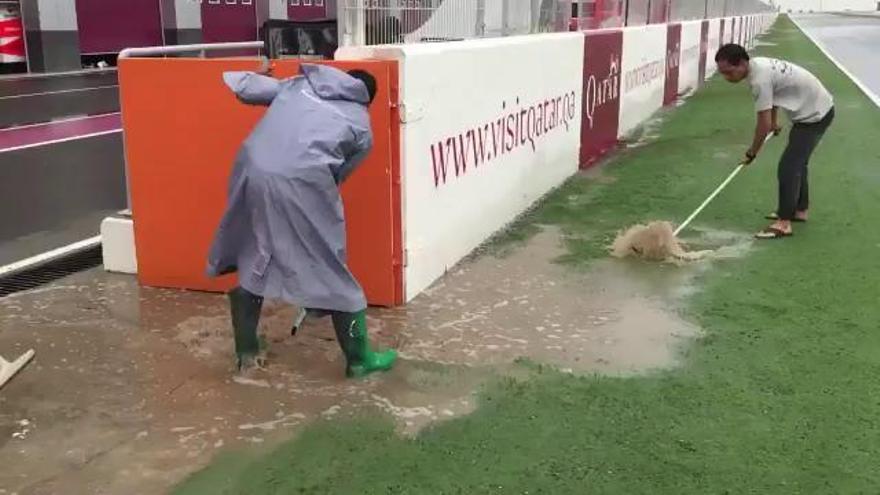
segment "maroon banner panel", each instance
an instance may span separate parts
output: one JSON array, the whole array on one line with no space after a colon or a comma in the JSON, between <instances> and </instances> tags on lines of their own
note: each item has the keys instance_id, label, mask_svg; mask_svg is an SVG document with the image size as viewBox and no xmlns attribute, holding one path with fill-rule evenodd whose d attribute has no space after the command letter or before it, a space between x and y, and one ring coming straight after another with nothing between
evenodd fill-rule
<instances>
[{"instance_id":1,"label":"maroon banner panel","mask_svg":"<svg viewBox=\"0 0 880 495\"><path fill-rule=\"evenodd\" d=\"M159 0L76 0L76 8L80 48L83 54L117 53L126 47L158 46L163 44Z\"/></svg>"},{"instance_id":2,"label":"maroon banner panel","mask_svg":"<svg viewBox=\"0 0 880 495\"><path fill-rule=\"evenodd\" d=\"M614 30L585 34L585 58L584 63L582 124L580 162L581 168L587 168L616 146L619 123L623 35L622 31Z\"/></svg>"},{"instance_id":3,"label":"maroon banner panel","mask_svg":"<svg viewBox=\"0 0 880 495\"><path fill-rule=\"evenodd\" d=\"M666 62L666 71L664 91L664 105L668 105L673 103L677 100L678 93L681 53L681 24L669 24L667 27Z\"/></svg>"},{"instance_id":4,"label":"maroon banner panel","mask_svg":"<svg viewBox=\"0 0 880 495\"><path fill-rule=\"evenodd\" d=\"M709 20L703 20L701 24L701 31L700 54L698 69L699 72L698 83L701 87L705 82L706 78L707 60L709 48L708 46L709 24Z\"/></svg>"},{"instance_id":5,"label":"maroon banner panel","mask_svg":"<svg viewBox=\"0 0 880 495\"><path fill-rule=\"evenodd\" d=\"M219 1L208 0L201 4L202 34L204 43L251 41L257 40L257 16L254 2L247 3L237 0L219 2Z\"/></svg>"}]
</instances>

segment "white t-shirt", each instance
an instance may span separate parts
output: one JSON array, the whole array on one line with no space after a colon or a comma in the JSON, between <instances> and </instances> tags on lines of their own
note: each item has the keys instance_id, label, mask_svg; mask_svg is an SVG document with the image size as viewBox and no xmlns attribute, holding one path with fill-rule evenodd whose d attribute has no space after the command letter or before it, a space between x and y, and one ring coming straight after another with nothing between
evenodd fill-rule
<instances>
[{"instance_id":1,"label":"white t-shirt","mask_svg":"<svg viewBox=\"0 0 880 495\"><path fill-rule=\"evenodd\" d=\"M748 79L756 104L756 112L765 111L775 106L784 109L793 123L815 123L822 119L833 106L833 97L816 77L805 69L790 62L771 58L758 57L750 59Z\"/></svg>"}]
</instances>

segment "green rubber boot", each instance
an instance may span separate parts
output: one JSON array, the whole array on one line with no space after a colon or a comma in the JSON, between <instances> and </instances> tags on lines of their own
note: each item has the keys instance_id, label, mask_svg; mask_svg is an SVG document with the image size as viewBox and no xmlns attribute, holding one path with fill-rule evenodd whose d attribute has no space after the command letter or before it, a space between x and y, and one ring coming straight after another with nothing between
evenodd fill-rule
<instances>
[{"instance_id":1,"label":"green rubber boot","mask_svg":"<svg viewBox=\"0 0 880 495\"><path fill-rule=\"evenodd\" d=\"M364 377L374 372L391 370L396 360L398 354L393 350L378 352L371 350L367 336L366 311L354 313L333 312L332 317L333 323L340 346L347 362L346 373L347 377Z\"/></svg>"},{"instance_id":2,"label":"green rubber boot","mask_svg":"<svg viewBox=\"0 0 880 495\"><path fill-rule=\"evenodd\" d=\"M257 330L264 298L251 293L241 287L237 287L228 293L230 304L238 370L259 366L260 344L257 334Z\"/></svg>"}]
</instances>

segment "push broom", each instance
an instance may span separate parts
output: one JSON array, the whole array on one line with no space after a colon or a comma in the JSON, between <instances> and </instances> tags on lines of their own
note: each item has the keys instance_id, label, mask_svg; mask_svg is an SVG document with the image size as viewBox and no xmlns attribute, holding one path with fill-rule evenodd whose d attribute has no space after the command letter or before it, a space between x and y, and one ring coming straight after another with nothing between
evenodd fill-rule
<instances>
[{"instance_id":1,"label":"push broom","mask_svg":"<svg viewBox=\"0 0 880 495\"><path fill-rule=\"evenodd\" d=\"M675 229L673 236L677 237L711 202L717 195L721 193L734 178L743 170L747 163L741 162L732 172L710 195L690 216ZM771 132L764 138L764 145L775 134Z\"/></svg>"},{"instance_id":2,"label":"push broom","mask_svg":"<svg viewBox=\"0 0 880 495\"><path fill-rule=\"evenodd\" d=\"M0 389L16 374L28 364L35 354L35 350L31 349L18 358L13 361L8 361L2 357L0 357Z\"/></svg>"},{"instance_id":3,"label":"push broom","mask_svg":"<svg viewBox=\"0 0 880 495\"><path fill-rule=\"evenodd\" d=\"M618 235L612 246L612 255L619 257L626 257L634 254L640 257L656 260L663 260L671 258L684 259L695 259L699 257L699 253L688 253L676 238L733 180L743 169L747 165L741 162L729 175L690 216L675 229L669 221L655 221L645 225L635 225ZM770 133L765 139L765 143L774 134Z\"/></svg>"}]
</instances>

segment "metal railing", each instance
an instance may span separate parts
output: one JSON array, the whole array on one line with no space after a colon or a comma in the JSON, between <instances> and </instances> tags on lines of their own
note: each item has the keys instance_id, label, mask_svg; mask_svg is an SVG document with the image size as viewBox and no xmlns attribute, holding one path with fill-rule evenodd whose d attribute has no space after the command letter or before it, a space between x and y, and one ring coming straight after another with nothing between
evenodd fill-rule
<instances>
[{"instance_id":1,"label":"metal railing","mask_svg":"<svg viewBox=\"0 0 880 495\"><path fill-rule=\"evenodd\" d=\"M339 42L344 46L452 41L470 39L639 25L768 12L775 10L763 0L339 0L338 8Z\"/></svg>"},{"instance_id":2,"label":"metal railing","mask_svg":"<svg viewBox=\"0 0 880 495\"><path fill-rule=\"evenodd\" d=\"M265 47L264 41L249 41L245 42L235 42L181 45L128 48L124 49L119 53L118 58L120 59L140 57L153 57L169 55L194 54L205 57L208 51L235 51L244 50L258 52L262 52Z\"/></svg>"},{"instance_id":3,"label":"metal railing","mask_svg":"<svg viewBox=\"0 0 880 495\"><path fill-rule=\"evenodd\" d=\"M361 45L409 43L447 41L538 33L566 31L570 12L569 0L562 2L558 0L340 0L338 15L341 45Z\"/></svg>"}]
</instances>

